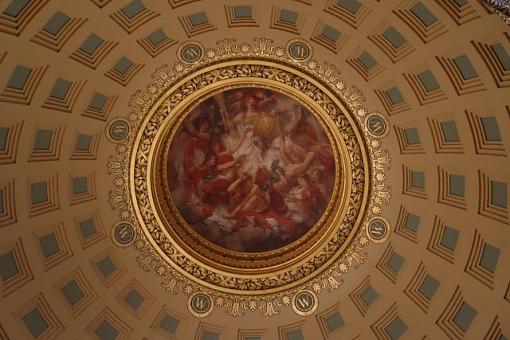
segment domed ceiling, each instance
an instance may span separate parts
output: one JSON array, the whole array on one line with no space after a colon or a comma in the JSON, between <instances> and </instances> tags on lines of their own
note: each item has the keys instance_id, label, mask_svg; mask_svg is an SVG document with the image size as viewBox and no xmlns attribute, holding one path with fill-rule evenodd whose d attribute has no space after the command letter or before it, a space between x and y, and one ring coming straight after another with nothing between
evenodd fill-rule
<instances>
[{"instance_id":1,"label":"domed ceiling","mask_svg":"<svg viewBox=\"0 0 510 340\"><path fill-rule=\"evenodd\" d=\"M286 0L282 1L152 0L84 0L80 1L8 0L0 6L0 278L0 339L289 339L505 339L510 336L509 207L508 203L510 114L510 39L508 5L494 1L456 0Z\"/></svg>"}]
</instances>

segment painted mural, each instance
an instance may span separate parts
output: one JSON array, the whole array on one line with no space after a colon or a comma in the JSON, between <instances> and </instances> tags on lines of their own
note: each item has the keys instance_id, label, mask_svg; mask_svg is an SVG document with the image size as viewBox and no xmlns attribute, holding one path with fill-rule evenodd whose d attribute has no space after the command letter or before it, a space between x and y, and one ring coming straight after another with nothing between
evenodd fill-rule
<instances>
[{"instance_id":1,"label":"painted mural","mask_svg":"<svg viewBox=\"0 0 510 340\"><path fill-rule=\"evenodd\" d=\"M335 163L330 143L321 124L305 107L285 94L262 88L245 87L223 91L208 98L191 111L179 127L171 142L168 158L168 183L174 204L185 221L198 233L212 243L229 250L241 252L262 252L276 249L291 243L311 229L323 213L331 196L335 179Z\"/></svg>"}]
</instances>

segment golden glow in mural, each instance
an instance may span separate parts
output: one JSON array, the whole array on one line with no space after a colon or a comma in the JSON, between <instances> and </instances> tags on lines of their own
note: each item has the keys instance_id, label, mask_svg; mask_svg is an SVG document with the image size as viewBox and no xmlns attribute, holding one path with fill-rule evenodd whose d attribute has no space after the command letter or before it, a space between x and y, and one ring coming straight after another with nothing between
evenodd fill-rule
<instances>
[{"instance_id":1,"label":"golden glow in mural","mask_svg":"<svg viewBox=\"0 0 510 340\"><path fill-rule=\"evenodd\" d=\"M283 307L293 308L298 315L309 315L317 309L321 292L340 288L343 273L363 263L366 256L364 249L370 242L383 242L390 227L381 215L383 205L389 201L390 193L384 184L390 159L381 142L390 126L380 113L369 113L362 105L363 97L359 90L344 83L333 66L318 62L306 41L291 40L286 47L274 45L270 39L256 38L252 44L225 39L213 47L201 47L201 58L190 60L181 55L176 65L159 68L153 75L154 80L144 92L138 92L131 101L128 136L120 141L112 135L111 140L117 142L116 153L109 158L108 170L114 177L115 188L108 194L112 208L119 210L119 226L132 225L135 235L131 243L139 252L137 260L142 268L156 273L169 293L189 295L189 312L198 317L205 317L220 307L233 317L245 315L247 311L259 311L266 316L278 314ZM117 237L121 245L127 228L120 228ZM384 228L377 224L368 225L376 218L386 223ZM205 313L199 308L205 300L210 302ZM306 58L295 58L296 50L306 54Z\"/></svg>"}]
</instances>

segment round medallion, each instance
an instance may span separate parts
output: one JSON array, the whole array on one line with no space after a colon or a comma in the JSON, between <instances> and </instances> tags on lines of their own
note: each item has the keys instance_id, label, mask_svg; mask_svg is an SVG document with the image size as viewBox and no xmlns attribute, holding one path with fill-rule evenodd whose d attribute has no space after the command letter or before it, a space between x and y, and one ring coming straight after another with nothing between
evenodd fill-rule
<instances>
[{"instance_id":1,"label":"round medallion","mask_svg":"<svg viewBox=\"0 0 510 340\"><path fill-rule=\"evenodd\" d=\"M183 62L188 63L194 63L199 61L203 58L204 54L204 50L203 46L199 42L191 41L192 42L187 42L183 44L178 48L177 53L178 58Z\"/></svg>"},{"instance_id":2,"label":"round medallion","mask_svg":"<svg viewBox=\"0 0 510 340\"><path fill-rule=\"evenodd\" d=\"M390 231L389 230L389 222L385 218L381 217L374 217L368 222L367 229L367 234L370 239L375 243L382 243L386 241L389 236Z\"/></svg>"},{"instance_id":3,"label":"round medallion","mask_svg":"<svg viewBox=\"0 0 510 340\"><path fill-rule=\"evenodd\" d=\"M359 226L358 220L368 195L365 173L369 171L364 145L352 119L343 106L331 93L323 95L322 105L310 97L323 90L315 81L298 71L287 69L277 64L245 59L214 64L205 74L193 75L158 104L139 133L135 147L139 151L133 159L136 171L132 182L148 183L144 186L132 185L132 193L138 211L145 211L138 216L146 230L158 228L157 247L165 250L168 260L191 278L211 288L251 295L285 290L310 278L311 274L318 275L325 264L342 253ZM197 268L179 266L175 251L196 263ZM190 92L186 88L196 75L203 79L200 91ZM272 73L289 80L287 84L272 79ZM299 91L293 85L296 81L308 91ZM345 127L341 130L336 126L341 123ZM297 271L304 274L289 274Z\"/></svg>"},{"instance_id":4,"label":"round medallion","mask_svg":"<svg viewBox=\"0 0 510 340\"><path fill-rule=\"evenodd\" d=\"M112 238L115 244L121 247L126 247L130 245L134 239L135 235L134 229L131 223L125 222L116 223L112 229Z\"/></svg>"},{"instance_id":5,"label":"round medallion","mask_svg":"<svg viewBox=\"0 0 510 340\"><path fill-rule=\"evenodd\" d=\"M213 309L213 304L212 300L208 295L201 292L199 292L192 295L188 300L188 309L190 313L194 316L198 318L204 318L208 316L212 313Z\"/></svg>"},{"instance_id":6,"label":"round medallion","mask_svg":"<svg viewBox=\"0 0 510 340\"><path fill-rule=\"evenodd\" d=\"M122 142L128 136L130 131L130 127L129 122L125 119L121 118L117 118L113 120L108 124L107 135L108 139L111 141L118 143L118 142Z\"/></svg>"},{"instance_id":7,"label":"round medallion","mask_svg":"<svg viewBox=\"0 0 510 340\"><path fill-rule=\"evenodd\" d=\"M371 114L367 117L366 122L367 131L373 136L377 138L381 138L386 136L389 132L387 119L383 115L376 112Z\"/></svg>"},{"instance_id":8,"label":"round medallion","mask_svg":"<svg viewBox=\"0 0 510 340\"><path fill-rule=\"evenodd\" d=\"M292 303L292 307L296 314L303 316L308 316L314 313L318 306L318 299L315 293L309 290L305 290L297 293L293 298Z\"/></svg>"},{"instance_id":9,"label":"round medallion","mask_svg":"<svg viewBox=\"0 0 510 340\"><path fill-rule=\"evenodd\" d=\"M312 52L312 50L309 44L304 41L300 39L292 39L287 45L287 52L291 58L295 59L297 61L302 62L306 61L311 58Z\"/></svg>"}]
</instances>

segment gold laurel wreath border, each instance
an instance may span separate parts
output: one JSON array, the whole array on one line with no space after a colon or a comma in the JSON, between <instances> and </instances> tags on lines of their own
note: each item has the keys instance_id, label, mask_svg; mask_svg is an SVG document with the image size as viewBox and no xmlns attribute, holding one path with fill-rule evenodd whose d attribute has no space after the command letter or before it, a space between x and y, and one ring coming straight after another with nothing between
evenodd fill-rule
<instances>
[{"instance_id":1,"label":"gold laurel wreath border","mask_svg":"<svg viewBox=\"0 0 510 340\"><path fill-rule=\"evenodd\" d=\"M145 92L138 91L132 96L130 104L132 110L129 116L132 128L129 138L116 146L116 155L111 155L107 165L108 173L113 175L114 190L109 192L111 208L120 210L119 217L123 220L132 221L136 228L137 239L133 244L140 254L137 259L141 267L148 271L153 270L163 279L162 285L168 292L176 294L179 290L189 295L196 291L205 291L212 295L216 306L223 307L228 315L236 317L243 315L245 310L261 310L266 317L279 314L279 306L290 306L291 296L297 291L309 287L318 294L327 288L331 290L337 289L342 282L341 275L349 270L351 266L357 266L363 263L366 256L364 249L369 241L364 235L367 218L382 214L382 205L388 203L391 197L390 190L385 184L386 177L385 170L390 164L389 152L381 150L381 141L369 134L364 123L367 113L362 104L364 97L356 87L349 87L338 77L339 73L333 65L320 63L314 59L301 63L286 55L284 47L272 45L272 40L265 38L254 38L254 44L238 43L233 39L224 39L218 42L216 47L207 49L205 58L194 64L187 65L179 62L172 67L166 65L156 71L152 76L154 80L147 88ZM324 84L339 96L356 118L365 138L370 160L371 185L367 213L355 240L339 260L327 270L312 281L290 291L264 296L253 297L237 296L207 289L175 273L158 255L154 250L146 247L143 234L135 220L132 220L133 212L129 199L128 178L129 151L133 138L133 127L137 125L162 93L183 74L190 73L207 63L237 57L241 54L252 57L264 58L285 63L322 79Z\"/></svg>"},{"instance_id":2,"label":"gold laurel wreath border","mask_svg":"<svg viewBox=\"0 0 510 340\"><path fill-rule=\"evenodd\" d=\"M349 114L340 102L336 102L311 81L275 63L257 60L243 60L241 61L228 61L204 68L181 80L164 94L145 118L132 149L130 172L131 195L137 217L151 244L178 272L199 283L213 289L240 295L261 295L289 289L306 280L310 280L331 264L351 242L364 214L368 197L368 180L365 174L368 170L368 160L362 140L349 120ZM154 155L153 148L159 144L164 124L168 117L175 117L174 112L181 112L183 101L193 101L195 94L225 80L231 82L237 80L241 81L252 78L262 81L275 81L292 87L295 92L306 93L307 99L319 105L331 119L338 139L343 139L347 150L350 168L350 192L347 211L341 223L337 220L343 213L329 209L336 217L332 222L332 228L336 233L331 234L328 240L317 245L319 249L304 258L304 262L264 275L245 277L234 271L224 271L205 264L179 246L162 227L164 223L158 216L152 187L150 183L151 165ZM179 215L175 211L170 214ZM337 203L340 197L335 197Z\"/></svg>"}]
</instances>

